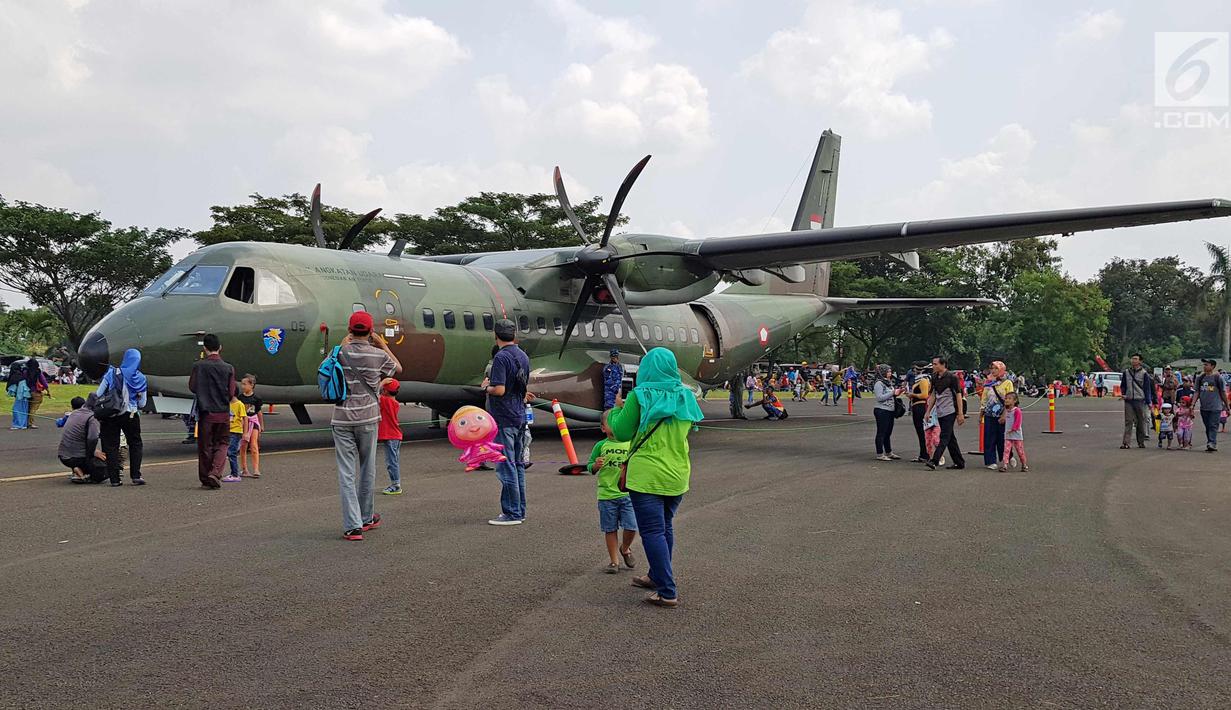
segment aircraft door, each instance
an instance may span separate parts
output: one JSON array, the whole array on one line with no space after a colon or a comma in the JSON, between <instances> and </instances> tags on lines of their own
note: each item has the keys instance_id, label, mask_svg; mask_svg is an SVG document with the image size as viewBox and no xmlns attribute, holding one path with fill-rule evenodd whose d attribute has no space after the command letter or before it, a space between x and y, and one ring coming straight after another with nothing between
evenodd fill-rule
<instances>
[{"instance_id":1,"label":"aircraft door","mask_svg":"<svg viewBox=\"0 0 1231 710\"><path fill-rule=\"evenodd\" d=\"M406 336L403 320L403 310L400 296L396 290L391 288L379 288L374 291L378 310L373 315L378 331L388 342L392 348L402 345L405 340Z\"/></svg>"},{"instance_id":2,"label":"aircraft door","mask_svg":"<svg viewBox=\"0 0 1231 710\"><path fill-rule=\"evenodd\" d=\"M707 308L695 304L691 306L696 321L696 326L700 336L702 351L702 358L697 374L697 379L704 381L711 381L721 371L721 359L723 352L723 344L721 338L721 329L713 313Z\"/></svg>"}]
</instances>

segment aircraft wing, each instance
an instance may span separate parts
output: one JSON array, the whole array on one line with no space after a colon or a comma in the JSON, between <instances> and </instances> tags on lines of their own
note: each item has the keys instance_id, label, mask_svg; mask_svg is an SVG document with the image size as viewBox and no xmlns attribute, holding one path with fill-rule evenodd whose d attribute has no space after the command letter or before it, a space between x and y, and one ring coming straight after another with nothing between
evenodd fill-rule
<instances>
[{"instance_id":1,"label":"aircraft wing","mask_svg":"<svg viewBox=\"0 0 1231 710\"><path fill-rule=\"evenodd\" d=\"M1231 201L1222 198L980 216L960 218L795 231L734 237L687 240L683 246L684 253L716 270L739 270L773 267L839 259L851 259L930 248L940 248L1106 229L1231 216Z\"/></svg>"},{"instance_id":2,"label":"aircraft wing","mask_svg":"<svg viewBox=\"0 0 1231 710\"><path fill-rule=\"evenodd\" d=\"M896 309L908 309L954 307L968 307L996 305L997 300L982 298L857 298L825 297L821 299L830 308L829 312L839 312Z\"/></svg>"}]
</instances>

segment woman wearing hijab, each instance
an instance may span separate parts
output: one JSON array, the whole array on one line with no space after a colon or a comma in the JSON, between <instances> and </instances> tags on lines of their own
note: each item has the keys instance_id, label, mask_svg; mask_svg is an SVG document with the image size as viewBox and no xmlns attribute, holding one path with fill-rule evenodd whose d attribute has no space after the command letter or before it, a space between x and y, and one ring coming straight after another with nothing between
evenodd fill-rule
<instances>
[{"instance_id":1,"label":"woman wearing hijab","mask_svg":"<svg viewBox=\"0 0 1231 710\"><path fill-rule=\"evenodd\" d=\"M19 361L11 364L6 384L6 391L9 396L13 397L12 418L10 430L23 430L29 427L29 406L31 394L26 375L26 366Z\"/></svg>"},{"instance_id":2,"label":"woman wearing hijab","mask_svg":"<svg viewBox=\"0 0 1231 710\"><path fill-rule=\"evenodd\" d=\"M147 397L147 384L145 375L139 371L141 352L136 349L128 349L124 354L119 368L110 368L104 376L96 393L100 398L109 390L118 389L123 393L124 410L114 417L100 418L100 438L107 461L107 471L111 486L115 487L123 485L120 475L120 433L123 432L128 445L131 481L132 485L146 485L141 473L143 446L141 435L139 412L145 406Z\"/></svg>"},{"instance_id":3,"label":"woman wearing hijab","mask_svg":"<svg viewBox=\"0 0 1231 710\"><path fill-rule=\"evenodd\" d=\"M28 407L28 428L33 429L39 428L34 422L35 416L43 401L45 393L49 393L50 383L46 375L42 370L41 365L35 357L30 357L26 363L25 374L26 382L30 392L30 397Z\"/></svg>"},{"instance_id":4,"label":"woman wearing hijab","mask_svg":"<svg viewBox=\"0 0 1231 710\"><path fill-rule=\"evenodd\" d=\"M617 440L632 442L626 468L626 487L629 491L649 568L649 575L633 579L634 586L656 590L645 601L658 606L675 607L679 602L672 569L672 555L674 539L672 520L689 485L690 469L688 435L703 417L694 393L682 384L674 352L656 346L641 359L636 377L636 385L626 401L617 397L616 408L610 411L608 422Z\"/></svg>"},{"instance_id":5,"label":"woman wearing hijab","mask_svg":"<svg viewBox=\"0 0 1231 710\"><path fill-rule=\"evenodd\" d=\"M892 371L888 364L879 364L876 369L877 378L873 386L875 402L873 411L876 425L875 444L877 459L883 461L897 460L901 457L892 451L891 437L895 419L896 399L903 391L896 387L892 379Z\"/></svg>"}]
</instances>

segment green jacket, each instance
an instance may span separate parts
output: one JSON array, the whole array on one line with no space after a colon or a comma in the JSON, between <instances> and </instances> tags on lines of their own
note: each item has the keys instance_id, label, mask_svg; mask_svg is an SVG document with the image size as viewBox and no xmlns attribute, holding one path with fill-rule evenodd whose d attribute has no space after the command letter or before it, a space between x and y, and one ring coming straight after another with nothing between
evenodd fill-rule
<instances>
[{"instance_id":1,"label":"green jacket","mask_svg":"<svg viewBox=\"0 0 1231 710\"><path fill-rule=\"evenodd\" d=\"M630 491L667 496L682 495L689 490L690 467L688 436L693 427L693 422L672 418L662 422L650 437L639 446L629 461L626 483ZM616 439L635 443L634 438L640 439L637 433L640 420L640 408L635 392L631 392L623 407L611 410L608 416L608 422ZM646 430L654 429L652 423Z\"/></svg>"}]
</instances>

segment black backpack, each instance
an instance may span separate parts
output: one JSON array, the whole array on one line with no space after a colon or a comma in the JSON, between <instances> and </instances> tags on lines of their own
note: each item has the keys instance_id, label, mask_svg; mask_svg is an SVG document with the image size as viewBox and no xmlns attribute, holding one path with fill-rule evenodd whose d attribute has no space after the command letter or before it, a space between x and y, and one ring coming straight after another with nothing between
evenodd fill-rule
<instances>
[{"instance_id":1,"label":"black backpack","mask_svg":"<svg viewBox=\"0 0 1231 710\"><path fill-rule=\"evenodd\" d=\"M101 419L113 418L121 415L125 410L122 380L120 380L121 386L117 388L115 383L120 376L118 368L111 368L111 385L104 388L103 394L98 397L93 410L96 418Z\"/></svg>"}]
</instances>

